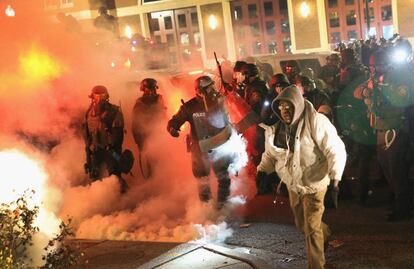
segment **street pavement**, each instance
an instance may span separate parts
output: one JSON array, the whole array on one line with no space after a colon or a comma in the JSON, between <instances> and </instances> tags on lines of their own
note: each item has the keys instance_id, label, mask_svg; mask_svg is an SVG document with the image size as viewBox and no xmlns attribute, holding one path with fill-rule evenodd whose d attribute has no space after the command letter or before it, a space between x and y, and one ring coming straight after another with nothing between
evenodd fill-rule
<instances>
[{"instance_id":1,"label":"street pavement","mask_svg":"<svg viewBox=\"0 0 414 269\"><path fill-rule=\"evenodd\" d=\"M76 240L85 254L84 259L88 261L86 268L100 269L113 268L127 269L148 268L175 268L179 269L192 268L241 268L272 268L293 269L306 268L306 258L303 235L296 230L286 197L282 197L277 204L273 204L273 197L269 195L255 197L235 214L244 218L231 218L231 223L234 233L222 243L205 245L188 243L184 244L174 243ZM326 250L327 268L340 269L405 269L414 268L414 218L402 222L390 223L386 221L387 203L387 186L373 186L373 191L368 205L363 207L359 205L352 199L340 201L340 207L336 210L326 210L324 220L331 228L333 232Z\"/></svg>"}]
</instances>

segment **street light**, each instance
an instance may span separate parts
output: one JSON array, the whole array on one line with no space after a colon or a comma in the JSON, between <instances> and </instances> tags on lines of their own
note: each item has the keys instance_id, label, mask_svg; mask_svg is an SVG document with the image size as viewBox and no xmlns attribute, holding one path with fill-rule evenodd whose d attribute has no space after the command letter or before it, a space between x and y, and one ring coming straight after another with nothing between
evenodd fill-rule
<instances>
[{"instance_id":1,"label":"street light","mask_svg":"<svg viewBox=\"0 0 414 269\"><path fill-rule=\"evenodd\" d=\"M208 20L210 29L213 30L215 30L216 29L218 25L217 21L216 16L212 14L212 15L209 16Z\"/></svg>"},{"instance_id":2,"label":"street light","mask_svg":"<svg viewBox=\"0 0 414 269\"><path fill-rule=\"evenodd\" d=\"M132 37L132 28L128 25L126 25L125 28L124 32L126 37L129 39L133 38Z\"/></svg>"},{"instance_id":3,"label":"street light","mask_svg":"<svg viewBox=\"0 0 414 269\"><path fill-rule=\"evenodd\" d=\"M300 6L300 15L301 13L302 17L307 18L309 16L310 12L310 8L307 2L305 1L303 1Z\"/></svg>"}]
</instances>

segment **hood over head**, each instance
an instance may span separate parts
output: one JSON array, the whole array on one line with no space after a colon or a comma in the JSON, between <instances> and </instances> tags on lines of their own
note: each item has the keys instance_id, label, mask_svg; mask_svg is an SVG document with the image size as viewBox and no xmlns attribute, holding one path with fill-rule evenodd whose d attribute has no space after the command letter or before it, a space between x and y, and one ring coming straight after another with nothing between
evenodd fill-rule
<instances>
[{"instance_id":1,"label":"hood over head","mask_svg":"<svg viewBox=\"0 0 414 269\"><path fill-rule=\"evenodd\" d=\"M294 113L291 125L296 124L298 120L301 116L304 110L305 104L304 98L303 97L300 91L296 86L297 85L292 85L290 86L285 88L273 101L271 105L272 110L274 111L277 116L281 119L279 107L279 102L282 100L289 101L294 107Z\"/></svg>"}]
</instances>

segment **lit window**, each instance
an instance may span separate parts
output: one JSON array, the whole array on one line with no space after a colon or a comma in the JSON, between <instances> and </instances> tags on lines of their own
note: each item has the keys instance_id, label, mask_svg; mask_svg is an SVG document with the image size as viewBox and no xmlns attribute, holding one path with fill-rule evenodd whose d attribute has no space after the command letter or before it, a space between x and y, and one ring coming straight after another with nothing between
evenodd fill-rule
<instances>
[{"instance_id":1,"label":"lit window","mask_svg":"<svg viewBox=\"0 0 414 269\"><path fill-rule=\"evenodd\" d=\"M285 37L283 40L283 44L284 50L286 53L290 53L291 51L291 41L290 37Z\"/></svg>"},{"instance_id":2,"label":"lit window","mask_svg":"<svg viewBox=\"0 0 414 269\"><path fill-rule=\"evenodd\" d=\"M354 30L350 30L352 31L348 31L348 39L352 41L352 40L356 40L358 37L357 32Z\"/></svg>"},{"instance_id":3,"label":"lit window","mask_svg":"<svg viewBox=\"0 0 414 269\"><path fill-rule=\"evenodd\" d=\"M339 17L338 12L330 12L329 17L329 21L330 27L339 27L340 23L339 22Z\"/></svg>"},{"instance_id":4,"label":"lit window","mask_svg":"<svg viewBox=\"0 0 414 269\"><path fill-rule=\"evenodd\" d=\"M373 7L369 7L369 17L371 22L375 20L374 9ZM364 9L364 18L366 22L366 9Z\"/></svg>"},{"instance_id":5,"label":"lit window","mask_svg":"<svg viewBox=\"0 0 414 269\"><path fill-rule=\"evenodd\" d=\"M254 24L250 24L250 28L252 36L259 36L260 34L259 28L259 24L257 23L252 23Z\"/></svg>"},{"instance_id":6,"label":"lit window","mask_svg":"<svg viewBox=\"0 0 414 269\"><path fill-rule=\"evenodd\" d=\"M389 5L381 7L381 16L383 21L388 21L392 20L392 10L391 5Z\"/></svg>"},{"instance_id":7,"label":"lit window","mask_svg":"<svg viewBox=\"0 0 414 269\"><path fill-rule=\"evenodd\" d=\"M264 10L265 16L273 16L273 3L271 2L265 2L264 5Z\"/></svg>"},{"instance_id":8,"label":"lit window","mask_svg":"<svg viewBox=\"0 0 414 269\"><path fill-rule=\"evenodd\" d=\"M250 4L252 5L248 5L249 18L256 18L258 17L257 12L257 8L256 4Z\"/></svg>"},{"instance_id":9,"label":"lit window","mask_svg":"<svg viewBox=\"0 0 414 269\"><path fill-rule=\"evenodd\" d=\"M331 43L337 43L341 42L340 32L332 32L331 35Z\"/></svg>"},{"instance_id":10,"label":"lit window","mask_svg":"<svg viewBox=\"0 0 414 269\"><path fill-rule=\"evenodd\" d=\"M149 27L151 31L152 32L161 30L160 29L159 22L157 18L150 18L149 23Z\"/></svg>"},{"instance_id":11,"label":"lit window","mask_svg":"<svg viewBox=\"0 0 414 269\"><path fill-rule=\"evenodd\" d=\"M267 21L266 24L266 30L267 34L271 35L275 34L275 25L274 21Z\"/></svg>"},{"instance_id":12,"label":"lit window","mask_svg":"<svg viewBox=\"0 0 414 269\"><path fill-rule=\"evenodd\" d=\"M287 19L282 19L281 22L281 29L282 33L288 33L289 31L289 23Z\"/></svg>"},{"instance_id":13,"label":"lit window","mask_svg":"<svg viewBox=\"0 0 414 269\"><path fill-rule=\"evenodd\" d=\"M195 45L198 47L201 47L201 36L199 32L195 32L193 35Z\"/></svg>"},{"instance_id":14,"label":"lit window","mask_svg":"<svg viewBox=\"0 0 414 269\"><path fill-rule=\"evenodd\" d=\"M234 18L236 21L241 20L242 20L243 17L242 8L241 6L236 6L234 9Z\"/></svg>"},{"instance_id":15,"label":"lit window","mask_svg":"<svg viewBox=\"0 0 414 269\"><path fill-rule=\"evenodd\" d=\"M253 54L261 54L262 43L259 41L255 41L257 42L253 42L252 46L253 52Z\"/></svg>"},{"instance_id":16,"label":"lit window","mask_svg":"<svg viewBox=\"0 0 414 269\"><path fill-rule=\"evenodd\" d=\"M198 28L198 14L193 12L192 14L191 12L191 20L192 26L196 27L197 26Z\"/></svg>"},{"instance_id":17,"label":"lit window","mask_svg":"<svg viewBox=\"0 0 414 269\"><path fill-rule=\"evenodd\" d=\"M288 11L287 4L287 0L279 0L279 8L281 13L286 12Z\"/></svg>"},{"instance_id":18,"label":"lit window","mask_svg":"<svg viewBox=\"0 0 414 269\"><path fill-rule=\"evenodd\" d=\"M186 32L180 34L180 41L182 45L189 45L190 42L188 33L184 33Z\"/></svg>"},{"instance_id":19,"label":"lit window","mask_svg":"<svg viewBox=\"0 0 414 269\"><path fill-rule=\"evenodd\" d=\"M164 21L165 29L172 29L173 27L172 20L171 16L166 16L165 18L164 16Z\"/></svg>"},{"instance_id":20,"label":"lit window","mask_svg":"<svg viewBox=\"0 0 414 269\"><path fill-rule=\"evenodd\" d=\"M270 42L269 41L268 48L268 53L276 54L277 52L277 43L274 41Z\"/></svg>"},{"instance_id":21,"label":"lit window","mask_svg":"<svg viewBox=\"0 0 414 269\"><path fill-rule=\"evenodd\" d=\"M328 0L328 7L331 8L339 6L338 5L338 1L336 0Z\"/></svg>"},{"instance_id":22,"label":"lit window","mask_svg":"<svg viewBox=\"0 0 414 269\"><path fill-rule=\"evenodd\" d=\"M187 27L186 18L185 14L180 14L177 16L178 20L178 24L180 28L184 28Z\"/></svg>"},{"instance_id":23,"label":"lit window","mask_svg":"<svg viewBox=\"0 0 414 269\"><path fill-rule=\"evenodd\" d=\"M386 25L388 26L383 26L382 32L383 30L383 36L385 39L389 39L393 37L394 32L394 28L393 25Z\"/></svg>"},{"instance_id":24,"label":"lit window","mask_svg":"<svg viewBox=\"0 0 414 269\"><path fill-rule=\"evenodd\" d=\"M346 16L346 24L349 25L356 25L356 15L355 10L350 10Z\"/></svg>"}]
</instances>

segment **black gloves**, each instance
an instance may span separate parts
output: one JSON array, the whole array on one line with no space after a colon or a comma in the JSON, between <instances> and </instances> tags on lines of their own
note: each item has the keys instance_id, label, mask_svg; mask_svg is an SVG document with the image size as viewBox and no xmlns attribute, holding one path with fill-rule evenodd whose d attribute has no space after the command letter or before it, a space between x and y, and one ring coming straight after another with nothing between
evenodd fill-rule
<instances>
[{"instance_id":1,"label":"black gloves","mask_svg":"<svg viewBox=\"0 0 414 269\"><path fill-rule=\"evenodd\" d=\"M268 189L267 184L268 186L267 179L267 175L265 172L259 171L258 170L256 177L256 183L257 191L257 195L261 195L266 194Z\"/></svg>"},{"instance_id":2,"label":"black gloves","mask_svg":"<svg viewBox=\"0 0 414 269\"><path fill-rule=\"evenodd\" d=\"M325 207L329 209L337 209L338 207L338 201L339 187L337 186L335 186L331 183L328 187L327 192L325 196Z\"/></svg>"},{"instance_id":3,"label":"black gloves","mask_svg":"<svg viewBox=\"0 0 414 269\"><path fill-rule=\"evenodd\" d=\"M173 128L169 128L168 130L171 135L171 136L175 137L179 137L179 131Z\"/></svg>"}]
</instances>

